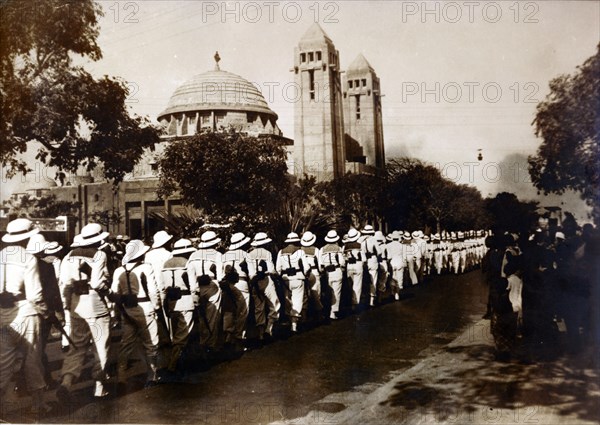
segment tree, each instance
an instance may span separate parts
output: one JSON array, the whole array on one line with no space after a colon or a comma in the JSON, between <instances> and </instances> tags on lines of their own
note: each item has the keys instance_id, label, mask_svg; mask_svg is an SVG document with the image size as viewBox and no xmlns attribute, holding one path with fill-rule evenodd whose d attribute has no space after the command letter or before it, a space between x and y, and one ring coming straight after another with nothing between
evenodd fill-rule
<instances>
[{"instance_id":1,"label":"tree","mask_svg":"<svg viewBox=\"0 0 600 425\"><path fill-rule=\"evenodd\" d=\"M552 192L561 194L568 189L579 191L583 199L594 208L593 213L596 223L600 218L600 64L600 43L596 55L587 59L574 75L562 75L550 81L550 92L544 101L538 104L534 122L536 135L544 140L539 147L536 156L529 156L529 172L536 187L546 193Z\"/></svg>"},{"instance_id":2,"label":"tree","mask_svg":"<svg viewBox=\"0 0 600 425\"><path fill-rule=\"evenodd\" d=\"M415 159L409 158L391 159L387 164L388 186L388 213L387 220L393 229L423 229L427 230L432 229L439 233L442 229L453 230L473 229L485 227L487 219L483 206L483 200L479 191L475 188L464 185L459 185L444 177L438 168Z\"/></svg>"},{"instance_id":3,"label":"tree","mask_svg":"<svg viewBox=\"0 0 600 425\"><path fill-rule=\"evenodd\" d=\"M450 200L449 207L452 213L447 223L447 228L451 230L470 230L487 228L491 225L491 220L488 213L485 209L485 201L477 188L464 184L459 185L454 184L448 196Z\"/></svg>"},{"instance_id":4,"label":"tree","mask_svg":"<svg viewBox=\"0 0 600 425\"><path fill-rule=\"evenodd\" d=\"M77 55L97 62L102 55L96 41L99 33L98 18L102 13L100 6L91 0L67 1L62 0L28 1L9 0L0 4L0 112L0 163L8 168L9 175L28 171L28 164L19 158L19 154L26 152L31 142L36 141L40 146L36 158L61 170L75 172L80 165L87 166L88 171L101 164L107 178L117 183L133 168L146 148L152 148L159 139L158 130L145 118L130 116L125 103L128 93L125 83L121 80L106 76L96 80L72 59Z\"/></svg>"},{"instance_id":5,"label":"tree","mask_svg":"<svg viewBox=\"0 0 600 425\"><path fill-rule=\"evenodd\" d=\"M286 191L276 220L274 220L273 235L280 240L283 240L288 232L293 231L300 234L309 230L322 237L332 228L338 228L342 227L341 215L337 212L334 200L327 194L322 184L317 184L314 177L306 176L291 183Z\"/></svg>"},{"instance_id":6,"label":"tree","mask_svg":"<svg viewBox=\"0 0 600 425\"><path fill-rule=\"evenodd\" d=\"M537 202L521 202L514 193L503 192L498 194L493 198L487 198L485 201L485 208L490 215L492 226L496 233L502 233L506 231L520 233L526 232L530 231L532 226L537 222L538 216L536 212L537 208Z\"/></svg>"},{"instance_id":7,"label":"tree","mask_svg":"<svg viewBox=\"0 0 600 425\"><path fill-rule=\"evenodd\" d=\"M381 224L386 210L386 180L378 176L363 174L353 174L349 173L339 178L319 185L319 189L333 204L323 213L330 215L333 222L339 222L344 231L351 227L360 228L367 224Z\"/></svg>"},{"instance_id":8,"label":"tree","mask_svg":"<svg viewBox=\"0 0 600 425\"><path fill-rule=\"evenodd\" d=\"M10 201L5 203L11 208L10 214L15 217L44 218L53 218L64 215L77 215L81 205L79 202L74 202L57 200L55 195L50 195L39 198L33 198L28 195L24 195L19 201L15 202Z\"/></svg>"},{"instance_id":9,"label":"tree","mask_svg":"<svg viewBox=\"0 0 600 425\"><path fill-rule=\"evenodd\" d=\"M89 220L96 223L101 224L105 229L110 229L110 225L116 225L122 222L124 216L120 212L113 209L106 209L104 210L97 210L93 212L89 215Z\"/></svg>"},{"instance_id":10,"label":"tree","mask_svg":"<svg viewBox=\"0 0 600 425\"><path fill-rule=\"evenodd\" d=\"M200 210L207 223L232 224L232 231L241 230L248 232L269 229L277 219L282 203L291 184L286 165L286 151L284 145L274 136L254 137L231 131L226 132L208 132L170 142L159 161L159 196L168 197L175 193L180 195L184 203Z\"/></svg>"}]
</instances>

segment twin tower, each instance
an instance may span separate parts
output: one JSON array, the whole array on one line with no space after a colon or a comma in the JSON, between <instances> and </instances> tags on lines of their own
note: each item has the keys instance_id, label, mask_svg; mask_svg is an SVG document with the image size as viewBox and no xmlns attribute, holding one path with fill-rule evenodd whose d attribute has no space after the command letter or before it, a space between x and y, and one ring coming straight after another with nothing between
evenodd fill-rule
<instances>
[{"instance_id":1,"label":"twin tower","mask_svg":"<svg viewBox=\"0 0 600 425\"><path fill-rule=\"evenodd\" d=\"M347 172L377 174L383 170L385 162L382 120L380 82L374 70L361 53L345 72L340 70L339 54L332 41L316 22L304 35L295 49L294 69L296 86L301 88L301 99L295 103L294 151L293 156L295 174L301 176L305 174L315 176L318 181L326 181L342 176Z\"/></svg>"}]
</instances>

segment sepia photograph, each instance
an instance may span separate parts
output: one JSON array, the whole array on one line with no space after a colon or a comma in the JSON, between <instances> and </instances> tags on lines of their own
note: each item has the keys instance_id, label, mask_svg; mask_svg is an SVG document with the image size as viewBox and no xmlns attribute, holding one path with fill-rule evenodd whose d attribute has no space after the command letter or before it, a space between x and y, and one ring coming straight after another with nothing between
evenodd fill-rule
<instances>
[{"instance_id":1,"label":"sepia photograph","mask_svg":"<svg viewBox=\"0 0 600 425\"><path fill-rule=\"evenodd\" d=\"M0 0L0 423L109 424L215 424L340 425L429 424L433 425L600 424L600 0L401 1Z\"/></svg>"}]
</instances>

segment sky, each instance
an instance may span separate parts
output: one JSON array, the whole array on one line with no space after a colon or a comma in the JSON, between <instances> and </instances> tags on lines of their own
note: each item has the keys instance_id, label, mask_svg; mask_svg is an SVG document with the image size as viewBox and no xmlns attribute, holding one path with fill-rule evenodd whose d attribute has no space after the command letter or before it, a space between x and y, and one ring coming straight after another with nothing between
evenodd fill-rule
<instances>
[{"instance_id":1,"label":"sky","mask_svg":"<svg viewBox=\"0 0 600 425\"><path fill-rule=\"evenodd\" d=\"M525 199L537 198L536 191L528 180L526 157L535 152L541 140L536 138L532 125L537 103L546 97L550 80L558 75L571 73L595 52L600 39L600 2L547 1L529 2L476 1L440 2L385 1L299 2L271 1L242 2L180 1L100 1L104 11L98 42L103 52L103 60L84 64L95 75L119 76L128 82L131 92L128 102L132 113L156 119L177 87L195 75L213 69L215 51L219 51L221 69L240 75L260 87L269 105L279 116L278 124L285 136L293 138L294 97L290 85L293 81L294 48L313 22L318 22L339 50L341 66L343 70L362 52L381 78L384 138L387 158L406 155L439 165L444 175L457 182L476 185L485 197L509 189ZM574 210L571 197L545 199L549 205L567 201ZM476 160L480 151L484 160Z\"/></svg>"}]
</instances>

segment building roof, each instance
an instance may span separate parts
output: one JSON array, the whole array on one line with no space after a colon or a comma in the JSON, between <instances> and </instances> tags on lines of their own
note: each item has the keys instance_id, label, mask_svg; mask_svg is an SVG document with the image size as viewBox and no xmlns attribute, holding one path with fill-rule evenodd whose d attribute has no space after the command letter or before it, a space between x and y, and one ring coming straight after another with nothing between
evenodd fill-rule
<instances>
[{"instance_id":1,"label":"building roof","mask_svg":"<svg viewBox=\"0 0 600 425\"><path fill-rule=\"evenodd\" d=\"M361 52L349 66L348 69L349 71L362 70L369 70L374 71L373 67L370 64Z\"/></svg>"},{"instance_id":2,"label":"building roof","mask_svg":"<svg viewBox=\"0 0 600 425\"><path fill-rule=\"evenodd\" d=\"M326 41L332 44L332 41L329 37L324 31L318 23L313 23L307 31L300 40L300 43L307 42L322 41Z\"/></svg>"},{"instance_id":3,"label":"building roof","mask_svg":"<svg viewBox=\"0 0 600 425\"><path fill-rule=\"evenodd\" d=\"M184 112L223 110L228 111L242 111L264 113L273 116L277 120L277 114L271 110L260 91L250 82L238 75L220 69L218 63L219 57L215 55L217 62L215 69L195 76L177 88L171 97L165 110L159 114L158 120L170 114Z\"/></svg>"}]
</instances>

